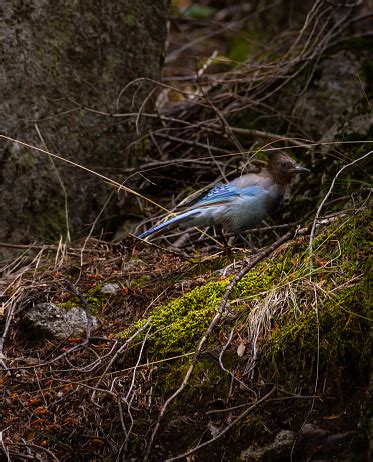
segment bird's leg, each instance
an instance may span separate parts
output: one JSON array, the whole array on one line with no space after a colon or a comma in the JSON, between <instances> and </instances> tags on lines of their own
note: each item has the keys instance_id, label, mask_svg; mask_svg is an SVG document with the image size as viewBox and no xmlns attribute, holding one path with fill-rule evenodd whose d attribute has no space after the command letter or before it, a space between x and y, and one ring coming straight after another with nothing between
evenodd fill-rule
<instances>
[{"instance_id":1,"label":"bird's leg","mask_svg":"<svg viewBox=\"0 0 373 462\"><path fill-rule=\"evenodd\" d=\"M237 233L237 235L245 244L246 245L254 252L252 253L256 253L258 250L253 244L240 233Z\"/></svg>"},{"instance_id":2,"label":"bird's leg","mask_svg":"<svg viewBox=\"0 0 373 462\"><path fill-rule=\"evenodd\" d=\"M225 250L228 250L229 253L230 249L230 248L228 243L223 232L222 226L218 225L214 227L216 228L217 234L222 243L223 243Z\"/></svg>"}]
</instances>

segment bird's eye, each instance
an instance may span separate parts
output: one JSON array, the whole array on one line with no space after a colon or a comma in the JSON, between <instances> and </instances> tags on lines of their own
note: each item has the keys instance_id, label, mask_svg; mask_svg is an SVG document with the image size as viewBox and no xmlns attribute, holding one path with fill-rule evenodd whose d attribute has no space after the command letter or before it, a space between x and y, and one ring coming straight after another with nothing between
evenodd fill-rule
<instances>
[{"instance_id":1,"label":"bird's eye","mask_svg":"<svg viewBox=\"0 0 373 462\"><path fill-rule=\"evenodd\" d=\"M287 166L286 162L281 162L281 166L285 168Z\"/></svg>"}]
</instances>

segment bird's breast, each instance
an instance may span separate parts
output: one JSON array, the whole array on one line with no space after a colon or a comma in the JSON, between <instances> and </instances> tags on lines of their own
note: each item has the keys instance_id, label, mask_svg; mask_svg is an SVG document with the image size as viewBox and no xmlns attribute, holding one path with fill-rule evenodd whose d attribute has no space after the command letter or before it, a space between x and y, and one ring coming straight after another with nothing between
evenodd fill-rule
<instances>
[{"instance_id":1,"label":"bird's breast","mask_svg":"<svg viewBox=\"0 0 373 462\"><path fill-rule=\"evenodd\" d=\"M280 202L282 194L277 185L274 185L267 190L263 190L259 193L255 195L249 195L241 194L227 209L224 218L223 226L228 229L237 232L254 227L274 212L277 208Z\"/></svg>"}]
</instances>

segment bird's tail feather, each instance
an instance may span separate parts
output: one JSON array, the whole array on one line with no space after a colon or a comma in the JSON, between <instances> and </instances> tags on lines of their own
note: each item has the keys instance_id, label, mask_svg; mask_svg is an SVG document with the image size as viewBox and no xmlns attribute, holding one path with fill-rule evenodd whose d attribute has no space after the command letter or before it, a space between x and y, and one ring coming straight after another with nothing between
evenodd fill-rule
<instances>
[{"instance_id":1,"label":"bird's tail feather","mask_svg":"<svg viewBox=\"0 0 373 462\"><path fill-rule=\"evenodd\" d=\"M199 213L195 210L191 210L176 216L166 221L151 228L138 236L140 239L144 239L150 235L158 232L162 230L171 228L176 227L179 223L183 221L187 218L197 213Z\"/></svg>"}]
</instances>

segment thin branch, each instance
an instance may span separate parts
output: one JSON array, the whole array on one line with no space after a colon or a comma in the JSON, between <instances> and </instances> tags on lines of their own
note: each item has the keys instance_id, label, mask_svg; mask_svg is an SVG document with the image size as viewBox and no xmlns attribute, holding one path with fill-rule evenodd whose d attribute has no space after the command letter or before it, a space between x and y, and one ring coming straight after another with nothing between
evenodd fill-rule
<instances>
[{"instance_id":1,"label":"thin branch","mask_svg":"<svg viewBox=\"0 0 373 462\"><path fill-rule=\"evenodd\" d=\"M168 139L169 140L184 144L191 145L189 146L199 147L207 150L225 154L230 154L230 151L225 149L212 146L200 142L194 141L190 141L190 140L161 133L157 131L153 133L155 136Z\"/></svg>"},{"instance_id":2,"label":"thin branch","mask_svg":"<svg viewBox=\"0 0 373 462\"><path fill-rule=\"evenodd\" d=\"M5 342L8 332L10 326L14 316L16 307L18 303L22 298L22 293L19 294L13 298L7 311L7 315L6 317L4 329L1 336L0 341L0 365L3 369L7 369L7 367L5 363L5 356L3 351Z\"/></svg>"},{"instance_id":3,"label":"thin branch","mask_svg":"<svg viewBox=\"0 0 373 462\"><path fill-rule=\"evenodd\" d=\"M292 144L297 147L301 147L306 149L310 149L314 147L314 144L309 144L306 142L299 141L297 138L287 137L289 136L280 135L253 129L249 129L237 127L230 127L230 131L234 133L243 135L251 137L256 137L278 142L285 141L288 143Z\"/></svg>"},{"instance_id":4,"label":"thin branch","mask_svg":"<svg viewBox=\"0 0 373 462\"><path fill-rule=\"evenodd\" d=\"M135 338L149 326L152 321L152 317L149 317L146 323L137 330L132 336L128 338L125 342L118 350L113 356L105 368L105 369L96 382L95 387L98 387L100 383L101 383L107 372L116 359L128 345L131 341ZM93 401L95 393L93 393L92 398ZM135 366L139 368L139 365Z\"/></svg>"}]
</instances>

